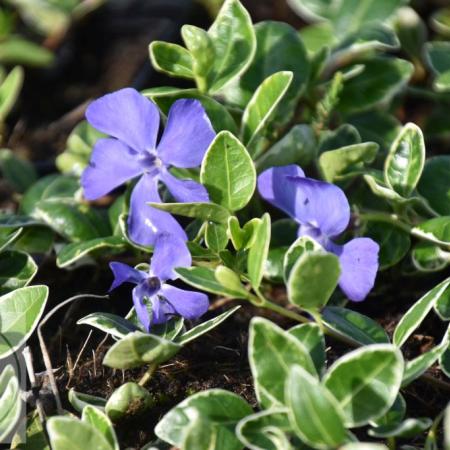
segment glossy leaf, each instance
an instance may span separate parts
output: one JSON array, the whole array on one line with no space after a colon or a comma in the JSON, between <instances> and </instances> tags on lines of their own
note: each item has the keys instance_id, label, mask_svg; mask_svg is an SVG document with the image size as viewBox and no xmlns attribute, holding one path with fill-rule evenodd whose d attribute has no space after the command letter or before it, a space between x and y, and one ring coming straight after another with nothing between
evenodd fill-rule
<instances>
[{"instance_id":1,"label":"glossy leaf","mask_svg":"<svg viewBox=\"0 0 450 450\"><path fill-rule=\"evenodd\" d=\"M406 85L413 72L413 66L407 61L400 59L374 58L364 63L364 69L361 73L345 83L341 93L338 108L341 112L348 114L363 111L377 105L388 101Z\"/></svg>"},{"instance_id":2,"label":"glossy leaf","mask_svg":"<svg viewBox=\"0 0 450 450\"><path fill-rule=\"evenodd\" d=\"M333 254L320 251L307 251L297 261L290 272L287 284L288 296L290 302L299 307L305 309L317 309L325 306L337 286L340 275L340 265L338 257Z\"/></svg>"},{"instance_id":3,"label":"glossy leaf","mask_svg":"<svg viewBox=\"0 0 450 450\"><path fill-rule=\"evenodd\" d=\"M16 351L29 337L35 329L44 310L48 296L48 286L32 286L20 288L0 297L0 359L4 358Z\"/></svg>"},{"instance_id":4,"label":"glossy leaf","mask_svg":"<svg viewBox=\"0 0 450 450\"><path fill-rule=\"evenodd\" d=\"M419 127L412 123L408 123L403 128L391 148L385 164L385 180L388 186L404 197L408 197L414 191L421 176L425 161L425 146L423 134Z\"/></svg>"},{"instance_id":5,"label":"glossy leaf","mask_svg":"<svg viewBox=\"0 0 450 450\"><path fill-rule=\"evenodd\" d=\"M344 443L348 440L346 429L344 425L344 417L341 409L338 403L331 393L319 381L300 366L293 366L290 371L286 386L285 396L288 409L288 413L291 424L296 434L300 437L302 441L315 448L320 449L328 449L331 447L336 447Z\"/></svg>"},{"instance_id":6,"label":"glossy leaf","mask_svg":"<svg viewBox=\"0 0 450 450\"><path fill-rule=\"evenodd\" d=\"M293 72L284 71L277 72L265 79L255 92L253 96L247 105L243 113L241 133L244 144L250 147L257 137L262 131L270 119L278 105L283 98L293 79Z\"/></svg>"},{"instance_id":7,"label":"glossy leaf","mask_svg":"<svg viewBox=\"0 0 450 450\"><path fill-rule=\"evenodd\" d=\"M395 437L398 438L412 438L421 434L432 426L432 421L428 418L409 418L404 421L398 424L389 425L383 426L373 429L368 432L371 436L379 438Z\"/></svg>"},{"instance_id":8,"label":"glossy leaf","mask_svg":"<svg viewBox=\"0 0 450 450\"><path fill-rule=\"evenodd\" d=\"M172 76L176 76L194 80L193 65L193 60L188 50L179 45L171 43L159 41L155 41L150 44L149 49L151 61L153 65L157 70Z\"/></svg>"},{"instance_id":9,"label":"glossy leaf","mask_svg":"<svg viewBox=\"0 0 450 450\"><path fill-rule=\"evenodd\" d=\"M146 364L151 364L158 365L166 361L176 354L180 350L181 345L151 334L145 334L139 331L135 331L126 335L126 336L117 342L109 349L104 358L103 364L116 369L127 369L142 366Z\"/></svg>"},{"instance_id":10,"label":"glossy leaf","mask_svg":"<svg viewBox=\"0 0 450 450\"><path fill-rule=\"evenodd\" d=\"M74 409L81 413L86 406L90 405L102 410L103 410L106 404L106 400L104 398L88 394L76 392L73 388L69 390L68 399L70 403Z\"/></svg>"},{"instance_id":11,"label":"glossy leaf","mask_svg":"<svg viewBox=\"0 0 450 450\"><path fill-rule=\"evenodd\" d=\"M450 155L440 155L438 156L434 156L426 160L424 170L418 186L419 193L426 198L433 209L441 215L450 215Z\"/></svg>"},{"instance_id":12,"label":"glossy leaf","mask_svg":"<svg viewBox=\"0 0 450 450\"><path fill-rule=\"evenodd\" d=\"M115 236L111 236L109 237L102 237L87 241L71 243L63 247L58 253L56 262L58 267L63 268L72 264L93 252L104 249L108 249L112 252L126 249L126 243L123 238Z\"/></svg>"},{"instance_id":13,"label":"glossy leaf","mask_svg":"<svg viewBox=\"0 0 450 450\"><path fill-rule=\"evenodd\" d=\"M440 297L447 294L450 288L450 279L446 279L427 293L420 299L403 315L394 332L393 339L393 343L398 347L402 346L411 335L420 325L426 316L436 304Z\"/></svg>"},{"instance_id":14,"label":"glossy leaf","mask_svg":"<svg viewBox=\"0 0 450 450\"><path fill-rule=\"evenodd\" d=\"M227 247L228 241L227 230L226 226L221 224L217 224L213 222L208 222L206 226L205 235L205 242L208 248L215 252L219 252Z\"/></svg>"},{"instance_id":15,"label":"glossy leaf","mask_svg":"<svg viewBox=\"0 0 450 450\"><path fill-rule=\"evenodd\" d=\"M285 385L291 368L295 365L300 365L312 375L317 376L315 366L307 349L297 338L265 319L256 317L250 322L249 343L249 360L255 387L256 396L262 407L279 406L285 404Z\"/></svg>"},{"instance_id":16,"label":"glossy leaf","mask_svg":"<svg viewBox=\"0 0 450 450\"><path fill-rule=\"evenodd\" d=\"M0 402L1 406L0 417L0 441L3 441L14 429L20 417L22 409L22 402L20 392L19 381L12 365L9 365L4 368L0 374Z\"/></svg>"},{"instance_id":17,"label":"glossy leaf","mask_svg":"<svg viewBox=\"0 0 450 450\"><path fill-rule=\"evenodd\" d=\"M237 138L227 131L223 131L219 133L211 144L205 156L202 164L200 176L202 184L206 187L210 196L211 200L226 208L230 211L235 211L243 208L250 200L254 192L256 184L256 174L253 162L245 147L241 144Z\"/></svg>"},{"instance_id":18,"label":"glossy leaf","mask_svg":"<svg viewBox=\"0 0 450 450\"><path fill-rule=\"evenodd\" d=\"M103 411L88 404L83 410L82 415L82 421L90 424L107 440L111 448L115 450L120 450L116 435L112 424L108 417L107 417Z\"/></svg>"},{"instance_id":19,"label":"glossy leaf","mask_svg":"<svg viewBox=\"0 0 450 450\"><path fill-rule=\"evenodd\" d=\"M32 164L28 161L17 156L9 149L0 149L0 172L2 173L3 177L17 192L22 193L36 180L37 176L36 172Z\"/></svg>"},{"instance_id":20,"label":"glossy leaf","mask_svg":"<svg viewBox=\"0 0 450 450\"><path fill-rule=\"evenodd\" d=\"M130 321L116 315L108 313L96 312L88 315L77 321L77 325L89 325L120 339L130 333L138 330L138 328Z\"/></svg>"},{"instance_id":21,"label":"glossy leaf","mask_svg":"<svg viewBox=\"0 0 450 450\"><path fill-rule=\"evenodd\" d=\"M253 288L258 289L261 283L264 271L264 266L267 259L269 249L271 234L271 226L270 215L266 213L262 217L261 222L254 231L254 236L253 245L250 247L247 262L247 270Z\"/></svg>"},{"instance_id":22,"label":"glossy leaf","mask_svg":"<svg viewBox=\"0 0 450 450\"><path fill-rule=\"evenodd\" d=\"M20 67L15 67L7 76L2 82L0 79L0 122L3 122L11 111L18 96L23 83L24 73L23 69Z\"/></svg>"},{"instance_id":23,"label":"glossy leaf","mask_svg":"<svg viewBox=\"0 0 450 450\"><path fill-rule=\"evenodd\" d=\"M0 253L0 294L4 294L14 290L28 285L37 273L38 268L32 257L25 253L8 250Z\"/></svg>"},{"instance_id":24,"label":"glossy leaf","mask_svg":"<svg viewBox=\"0 0 450 450\"><path fill-rule=\"evenodd\" d=\"M247 298L242 296L244 294L240 291L235 291L225 287L219 283L215 276L215 271L206 267L192 267L190 268L178 268L176 271L181 280L194 287L208 292L230 298Z\"/></svg>"},{"instance_id":25,"label":"glossy leaf","mask_svg":"<svg viewBox=\"0 0 450 450\"><path fill-rule=\"evenodd\" d=\"M344 413L345 423L348 427L360 426L383 415L393 404L398 394L403 374L404 364L401 352L392 345L386 344L375 344L366 346L351 352L342 357L331 366L324 378L324 384L336 398Z\"/></svg>"},{"instance_id":26,"label":"glossy leaf","mask_svg":"<svg viewBox=\"0 0 450 450\"><path fill-rule=\"evenodd\" d=\"M322 319L328 327L342 335L362 345L368 345L378 343L389 343L389 338L383 327L372 319L357 312L349 309L333 306L327 306L322 312Z\"/></svg>"},{"instance_id":27,"label":"glossy leaf","mask_svg":"<svg viewBox=\"0 0 450 450\"><path fill-rule=\"evenodd\" d=\"M159 422L156 426L155 432L158 437L176 447L181 447L184 440L184 436L193 418L201 417L204 420L210 421L216 429L215 432L221 435L222 449L233 450L241 450L242 446L235 435L234 430L237 423L242 419L252 413L252 410L245 400L233 393L220 389L214 389L197 393L189 397L170 410Z\"/></svg>"},{"instance_id":28,"label":"glossy leaf","mask_svg":"<svg viewBox=\"0 0 450 450\"><path fill-rule=\"evenodd\" d=\"M235 306L235 307L219 315L192 328L186 332L176 337L175 341L179 344L184 345L193 340L207 333L218 326L236 312L241 306Z\"/></svg>"},{"instance_id":29,"label":"glossy leaf","mask_svg":"<svg viewBox=\"0 0 450 450\"><path fill-rule=\"evenodd\" d=\"M256 39L250 15L241 4L239 0L226 0L214 22L208 31L209 36L213 44L215 52L215 57L213 69L214 76L209 83L209 92L213 94L222 89L225 85L245 71L251 62L254 56L256 48Z\"/></svg>"},{"instance_id":30,"label":"glossy leaf","mask_svg":"<svg viewBox=\"0 0 450 450\"><path fill-rule=\"evenodd\" d=\"M114 422L116 422L123 418L141 414L154 405L154 400L147 390L136 383L132 382L127 382L114 391L108 400L105 406L105 414Z\"/></svg>"}]
</instances>

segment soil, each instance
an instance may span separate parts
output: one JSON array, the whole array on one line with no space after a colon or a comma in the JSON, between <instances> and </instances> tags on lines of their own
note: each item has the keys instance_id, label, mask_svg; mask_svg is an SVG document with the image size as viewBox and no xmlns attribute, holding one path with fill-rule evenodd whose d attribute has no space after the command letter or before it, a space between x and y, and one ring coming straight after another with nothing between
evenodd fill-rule
<instances>
[{"instance_id":1,"label":"soil","mask_svg":"<svg viewBox=\"0 0 450 450\"><path fill-rule=\"evenodd\" d=\"M210 18L201 7L189 1L179 0L154 0L146 2L136 0L119 3L123 7L107 5L82 22L73 26L61 42L49 42L54 47L57 57L55 65L45 70L27 70L26 82L18 106L8 121L10 135L7 146L35 163L41 175L55 171L54 157L64 149L68 134L82 118L88 101L106 92L130 85L138 89L159 85L184 86L183 82L167 78L152 69L148 59L148 43L156 39L179 41L179 27L186 22L207 27ZM219 327L186 347L172 360L158 369L147 386L157 401L157 407L140 417L132 417L117 426L121 447L139 448L153 438L152 429L162 415L189 394L211 388L223 388L243 396L251 405L257 407L247 357L248 323L256 315L266 316L285 328L295 324L245 303L238 312ZM129 287L123 287L104 300L80 300L58 314L44 330L64 407L73 412L67 398L69 388L106 398L125 381L139 380L144 370L115 371L102 365L103 356L113 342L101 333L75 324L78 319L94 311L104 311L125 314L131 306ZM396 270L381 273L378 285L387 289L375 291L367 301L351 307L377 320L390 333L409 306L441 279L439 275L416 279L398 275ZM70 271L57 270L52 256L42 260L36 283L48 284L50 288L49 310L66 298L81 293L106 294L111 281L110 274L95 267L85 267ZM446 405L449 393L420 381L414 383L405 393L411 415L417 417L435 417ZM271 19L287 21L298 28L303 24L288 8L284 0L248 0L243 3L248 7L255 21ZM434 346L443 334L444 326L437 318L430 317L406 345L406 357L414 357ZM328 363L332 362L348 349L335 341L328 348ZM0 207L12 206L10 190L0 182ZM35 337L31 342L37 371L45 370ZM212 309L205 318L211 317L229 308L212 299ZM284 302L285 293L278 287L270 295L275 301ZM419 110L414 105L407 115L416 116ZM434 368L429 373L439 379L442 375Z\"/></svg>"}]
</instances>

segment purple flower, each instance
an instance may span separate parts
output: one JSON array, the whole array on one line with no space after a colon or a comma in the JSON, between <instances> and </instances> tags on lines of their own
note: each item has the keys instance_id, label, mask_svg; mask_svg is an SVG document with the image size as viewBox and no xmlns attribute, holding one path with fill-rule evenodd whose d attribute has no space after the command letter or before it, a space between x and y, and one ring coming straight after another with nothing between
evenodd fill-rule
<instances>
[{"instance_id":1,"label":"purple flower","mask_svg":"<svg viewBox=\"0 0 450 450\"><path fill-rule=\"evenodd\" d=\"M378 258L379 246L370 238L356 238L341 246L333 242L332 238L337 237L347 228L350 218L350 209L348 201L343 191L335 185L305 177L303 170L295 165L270 168L258 176L258 189L262 197L270 203L283 211L299 223L299 236L308 236L313 238L327 250L339 256L341 271L339 285L348 298L353 301L362 301L373 287L378 267Z\"/></svg>"},{"instance_id":2,"label":"purple flower","mask_svg":"<svg viewBox=\"0 0 450 450\"><path fill-rule=\"evenodd\" d=\"M179 237L164 233L155 238L154 251L151 261L149 272L140 271L120 262L111 262L110 267L114 275L114 280L111 286L110 291L116 288L123 283L128 282L136 285L132 293L134 305L138 318L148 332L151 324L159 324L167 322L172 316L179 315L191 320L197 319L208 310L208 297L204 293L183 290L167 284L166 280L173 280L177 278L174 269L180 267L191 267L191 255L183 239ZM151 304L151 319L146 304L146 298Z\"/></svg>"},{"instance_id":3,"label":"purple flower","mask_svg":"<svg viewBox=\"0 0 450 450\"><path fill-rule=\"evenodd\" d=\"M158 191L158 180L162 181L178 202L204 202L209 200L206 189L198 183L191 180L182 180L175 177L167 170L171 166L182 168L192 168L200 165L204 155L215 134L210 122L199 100L187 99L177 100L170 109L166 127L157 146L157 140L160 118L159 111L153 103L134 89L127 88L104 96L90 104L86 112L86 117L91 126L112 137L99 140L95 145L89 166L83 172L81 182L87 199L93 200L103 196L130 179L141 176L131 195L128 224L130 236L135 242L145 245L153 245L158 233L164 231L187 239L184 231L175 219L169 214L148 206L147 202L161 202Z\"/></svg>"}]
</instances>

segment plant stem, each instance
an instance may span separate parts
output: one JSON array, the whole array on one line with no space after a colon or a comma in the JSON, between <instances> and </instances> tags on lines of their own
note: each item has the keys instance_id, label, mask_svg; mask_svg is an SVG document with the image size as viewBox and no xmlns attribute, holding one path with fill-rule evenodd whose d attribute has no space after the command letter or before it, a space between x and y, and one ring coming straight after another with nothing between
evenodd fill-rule
<instances>
[{"instance_id":1,"label":"plant stem","mask_svg":"<svg viewBox=\"0 0 450 450\"><path fill-rule=\"evenodd\" d=\"M144 386L149 382L152 377L158 366L155 364L150 364L149 368L147 370L141 378L138 383L139 385L143 387Z\"/></svg>"},{"instance_id":2,"label":"plant stem","mask_svg":"<svg viewBox=\"0 0 450 450\"><path fill-rule=\"evenodd\" d=\"M396 441L395 437L389 437L387 440L387 442L389 450L395 450L396 448Z\"/></svg>"}]
</instances>

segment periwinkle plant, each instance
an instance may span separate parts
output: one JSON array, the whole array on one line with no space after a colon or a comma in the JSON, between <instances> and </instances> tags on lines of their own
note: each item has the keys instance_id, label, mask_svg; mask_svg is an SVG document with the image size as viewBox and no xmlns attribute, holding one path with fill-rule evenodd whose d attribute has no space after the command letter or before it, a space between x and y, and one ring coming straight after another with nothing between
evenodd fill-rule
<instances>
[{"instance_id":1,"label":"periwinkle plant","mask_svg":"<svg viewBox=\"0 0 450 450\"><path fill-rule=\"evenodd\" d=\"M99 310L77 321L113 336L102 363L116 370L138 369L126 374L129 382L107 399L71 390L69 401L82 417L51 417L46 426L53 450L67 450L76 432L82 448L119 449L114 429L134 411L161 417L154 431L159 439L181 450L289 450L308 447L319 450L377 450L397 447L396 439L410 439L416 448L447 449L450 438L450 410L433 418L411 416L404 392L418 379L434 385L440 399L449 387L450 279L442 275L450 263L450 159L446 142L448 132L449 48L445 11L436 11L430 19L441 40L425 43L421 17L401 0L352 1L288 0L292 8L312 23L299 31L284 23L265 21L255 25L239 0L226 0L209 30L187 25L181 30L185 45L152 41L149 54L156 70L187 80L191 87L158 86L139 92L128 87L94 100L87 108L86 119L73 132L57 164L64 175L49 175L32 184L10 157L0 168L20 187L20 213L1 216L0 264L23 268L0 285L0 331L17 340L11 350L0 344L0 357L17 350L37 325L49 292L45 286L28 286L38 268L30 254L55 252L59 269L97 262L112 279L111 291L126 283L134 285L129 298L110 299L133 307L125 317ZM248 303L258 306L237 319L242 323L251 311L248 338L248 361L256 400L250 405L243 397L222 389L211 389L189 396L168 411L153 379L155 372L191 342L221 324L228 334L236 331L224 322ZM416 333L428 333L426 317L434 313L433 346L415 355L407 345ZM14 398L13 413L18 411L19 388L10 368L0 375L0 398ZM434 103L431 117L420 117L421 107L412 111L425 125L406 124L417 97ZM420 298L390 283L404 276L425 293ZM4 80L10 91L0 112L8 113L19 84ZM427 159L425 143L439 142L439 154ZM169 363L158 374L170 380L173 364ZM271 309L273 322L259 316L262 308ZM441 448L438 429L445 428L446 440ZM393 334L381 327L388 315ZM442 375L426 371L433 365L441 367ZM214 312L236 299L240 305ZM26 316L27 330L16 326ZM276 323L278 315L284 316L283 328ZM0 436L5 427L0 409ZM360 313L369 309L377 320ZM234 342L247 339L244 332ZM146 446L159 448L161 441Z\"/></svg>"}]
</instances>

